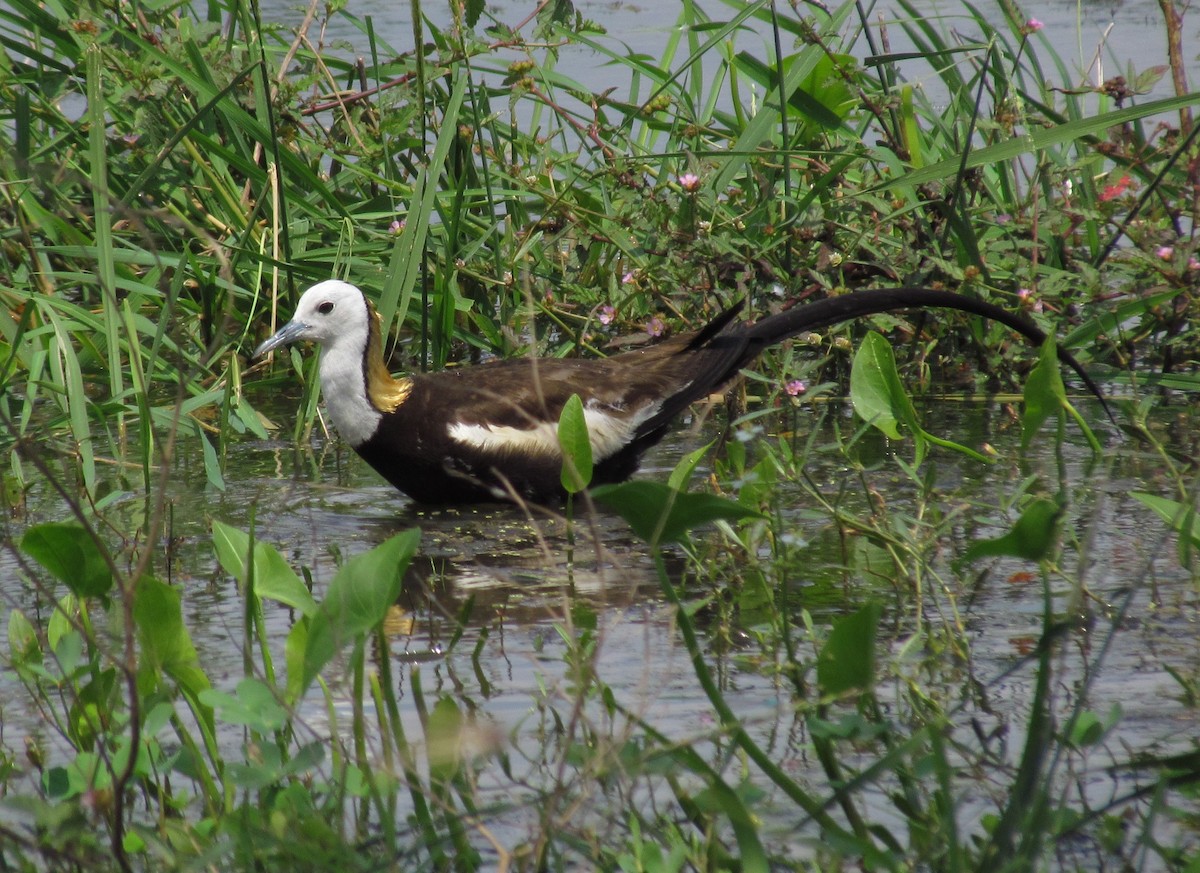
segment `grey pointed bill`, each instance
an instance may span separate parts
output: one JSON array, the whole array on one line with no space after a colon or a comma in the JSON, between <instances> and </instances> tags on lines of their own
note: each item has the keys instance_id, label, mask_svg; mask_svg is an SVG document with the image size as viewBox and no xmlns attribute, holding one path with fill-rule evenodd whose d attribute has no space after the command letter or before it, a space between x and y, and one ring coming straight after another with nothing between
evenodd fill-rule
<instances>
[{"instance_id":1,"label":"grey pointed bill","mask_svg":"<svg viewBox=\"0 0 1200 873\"><path fill-rule=\"evenodd\" d=\"M258 358L272 350L302 338L305 332L310 329L310 325L302 321L292 320L281 328L272 336L259 345L252 355L252 359Z\"/></svg>"}]
</instances>

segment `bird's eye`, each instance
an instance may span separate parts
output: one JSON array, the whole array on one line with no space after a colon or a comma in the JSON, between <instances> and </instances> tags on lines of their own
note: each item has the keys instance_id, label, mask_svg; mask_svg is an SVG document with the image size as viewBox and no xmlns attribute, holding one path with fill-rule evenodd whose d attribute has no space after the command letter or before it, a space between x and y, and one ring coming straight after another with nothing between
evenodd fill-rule
<instances>
[{"instance_id":1,"label":"bird's eye","mask_svg":"<svg viewBox=\"0 0 1200 873\"><path fill-rule=\"evenodd\" d=\"M318 307L318 312L324 315L329 314L334 308L334 303L329 301L324 301Z\"/></svg>"}]
</instances>

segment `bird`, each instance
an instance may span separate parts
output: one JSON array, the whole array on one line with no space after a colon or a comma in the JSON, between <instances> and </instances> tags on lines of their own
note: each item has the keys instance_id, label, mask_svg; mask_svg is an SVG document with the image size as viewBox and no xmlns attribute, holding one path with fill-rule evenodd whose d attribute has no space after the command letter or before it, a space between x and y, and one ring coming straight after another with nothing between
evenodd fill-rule
<instances>
[{"instance_id":1,"label":"bird","mask_svg":"<svg viewBox=\"0 0 1200 873\"><path fill-rule=\"evenodd\" d=\"M724 386L765 349L797 334L868 315L899 310L939 308L959 310L999 322L1039 345L1047 335L1028 318L981 300L945 290L909 287L857 291L802 304L754 322L736 321L743 303L730 306L697 331L676 335L660 342L602 358L517 358L395 378L385 365L380 317L367 295L350 282L332 278L313 285L301 295L292 319L255 349L253 359L293 342L309 341L320 345L319 378L326 409L340 436L387 481L418 503L440 505L521 501L550 505L563 500L562 455L556 433L561 410L573 394L581 399L593 456L592 485L622 482L635 473L642 455L663 438L672 422L687 406ZM1099 387L1071 354L1059 349L1058 355L1104 403Z\"/></svg>"}]
</instances>

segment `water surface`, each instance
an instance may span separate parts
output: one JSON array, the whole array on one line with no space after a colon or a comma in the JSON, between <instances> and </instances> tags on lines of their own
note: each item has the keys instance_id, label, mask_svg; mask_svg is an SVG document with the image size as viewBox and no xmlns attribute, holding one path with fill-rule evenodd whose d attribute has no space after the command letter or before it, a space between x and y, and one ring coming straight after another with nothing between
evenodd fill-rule
<instances>
[{"instance_id":1,"label":"water surface","mask_svg":"<svg viewBox=\"0 0 1200 873\"><path fill-rule=\"evenodd\" d=\"M517 842L536 828L537 793L515 788L491 754L504 749L520 775L535 777L553 714L570 713L577 697L566 644L580 620L594 621L600 639L594 670L622 707L667 736L708 748L721 737L676 631L649 553L610 512L578 526L572 552L563 519L510 507L431 510L412 505L334 440L297 447L284 440L235 444L223 493L206 484L198 447L184 439L170 489L172 558L155 558L154 571L180 589L188 626L213 684L230 691L242 677L243 599L212 557L208 528L212 518L247 529L311 572L318 598L338 563L413 525L422 530L422 546L407 579L383 657L390 659L407 734L419 743L423 733L412 681L418 677L424 701L447 695L471 718L481 758L479 791L497 804L487 823L505 841ZM1098 424L1111 452L1098 460L1075 438L1058 457L1049 441L1022 459L1016 423L998 406L956 403L935 404L926 413L931 429L969 445L995 445L1001 460L988 466L938 451L927 466L936 490L925 498L891 458L911 458L912 447L869 437L854 448L858 471L838 451L817 451L805 471L822 495L853 514L869 513L872 500L882 499L890 522L904 528L935 512L955 515L934 546L944 552L924 579L889 579L870 539L845 535L799 486L782 486L774 501L789 542L773 558L786 566L786 603L798 628L805 613L822 626L872 600L884 604L881 699L901 707L903 675L945 698L958 739L971 749L986 735L996 756L1016 756L1036 676L1027 658L1043 632L1043 587L1027 563L1006 559L955 570L949 563L973 539L1002 532L1018 483L1033 475L1064 484L1071 500L1065 531L1068 567L1049 578L1054 613L1074 627L1056 653L1056 699L1063 717L1075 704L1106 714L1117 704L1124 715L1105 744L1080 761L1088 800L1097 805L1132 787L1135 777L1109 775L1104 767L1137 751L1183 751L1200 732L1200 718L1168 671L1199 676L1197 589L1158 520L1128 495L1133 489L1163 490L1158 459ZM803 725L794 718L790 693L753 640L764 616L705 608L696 614L707 654L725 695L753 735L796 776L815 766ZM0 676L5 746L19 750L27 733L54 738L8 673ZM856 427L845 410L818 420L807 410L773 421L773 432L795 427L798 444L819 426L815 446L828 447ZM712 421L695 433L686 424L648 457L643 476L663 479L682 454L716 436ZM0 560L0 597L30 614L46 614L46 600L5 551ZM674 549L668 571L688 601L719 597L730 579L707 574ZM795 809L764 783L767 839L804 855ZM989 810L1008 777L963 772L963 814ZM11 542L28 523L64 516L63 504L46 488L35 484L26 516L6 522ZM970 658L930 659L923 635L957 627ZM332 739L326 702L317 695L299 713L314 737ZM351 683L338 662L325 672L341 717L351 713ZM295 616L283 607L267 607L268 632L279 650ZM633 731L626 719L611 725L593 702L583 712L610 731ZM286 421L292 402L261 399L269 415ZM894 814L883 796L875 813L883 820ZM719 545L721 537L711 531L698 542Z\"/></svg>"}]
</instances>

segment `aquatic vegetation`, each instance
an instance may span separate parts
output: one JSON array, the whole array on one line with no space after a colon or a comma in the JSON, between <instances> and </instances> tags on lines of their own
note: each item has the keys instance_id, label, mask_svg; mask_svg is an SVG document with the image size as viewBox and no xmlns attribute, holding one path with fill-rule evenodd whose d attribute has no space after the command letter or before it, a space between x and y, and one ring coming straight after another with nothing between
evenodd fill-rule
<instances>
[{"instance_id":1,"label":"aquatic vegetation","mask_svg":"<svg viewBox=\"0 0 1200 873\"><path fill-rule=\"evenodd\" d=\"M495 21L483 3L454 4L440 26L413 4L413 41L389 46L370 20L332 3L291 28L263 22L257 5L86 6L10 0L0 10L0 389L7 621L0 647L5 731L0 739L0 860L19 868L558 869L966 869L1193 868L1195 853L1195 544L1190 407L1168 405L1196 390L1196 96L1143 98L1156 75L1184 76L1181 64L1085 84L1053 49L1043 23L1008 6L1002 27L966 6L953 30L899 0L894 22L917 50L892 54L862 4L684 3L658 57L637 56L567 3L542 4L522 23ZM538 558L499 600L438 570L472 536L469 519L359 525L329 530L338 496L248 498L242 480L265 491L294 465L328 479L353 475L322 433L313 360L299 350L258 367L246 355L292 311L301 288L334 275L366 288L378 306L395 369L422 370L505 355L589 355L701 324L741 297L756 314L855 288L936 285L1021 311L1042 324L1112 392L1121 432L1067 392L1047 347L1036 362L1005 332L962 314L936 320L892 316L796 339L765 356L717 416L730 433L686 452L672 472L593 491L585 417L569 404L560 422L568 518L514 514L480 523L498 555L513 529ZM623 87L598 91L572 75L569 50L605 57ZM923 401L940 393L988 404L950 427ZM269 524L290 513L321 545L308 556ZM350 23L362 36L351 55L320 37L329 19ZM197 640L221 623L234 664L213 662ZM180 481L201 495L204 530L182 520ZM619 574L640 574L635 605L605 600ZM1147 635L1136 670L1112 655L1129 632ZM1013 590L1034 592L1024 613L980 611ZM510 623L527 597L539 612L519 646ZM936 101L905 77L912 63L946 92ZM266 445L272 466L243 467L246 447ZM511 682L516 650L530 661L528 688ZM1163 680L1154 690L1106 687L1150 674ZM21 739L10 717L19 709L41 726ZM682 686L695 704L681 720L670 695ZM1147 730L1166 707L1184 728ZM216 623L198 599L234 604ZM1161 709L1130 714L1148 696Z\"/></svg>"}]
</instances>

